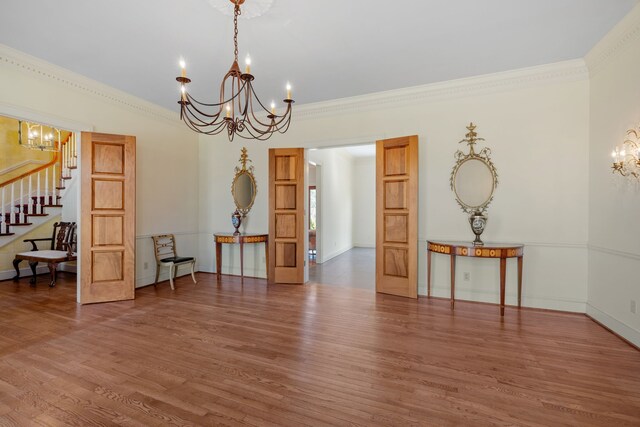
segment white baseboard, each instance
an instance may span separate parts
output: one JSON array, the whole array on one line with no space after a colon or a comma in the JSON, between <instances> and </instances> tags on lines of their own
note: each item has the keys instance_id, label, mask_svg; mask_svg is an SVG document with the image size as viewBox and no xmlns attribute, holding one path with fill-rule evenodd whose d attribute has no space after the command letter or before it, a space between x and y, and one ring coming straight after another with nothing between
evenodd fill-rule
<instances>
[{"instance_id":1,"label":"white baseboard","mask_svg":"<svg viewBox=\"0 0 640 427\"><path fill-rule=\"evenodd\" d=\"M318 259L318 264L321 264L326 262L352 249L353 247L354 246L351 246L340 249L339 249L327 255L323 255L322 263Z\"/></svg>"},{"instance_id":2,"label":"white baseboard","mask_svg":"<svg viewBox=\"0 0 640 427\"><path fill-rule=\"evenodd\" d=\"M633 344L638 347L640 347L640 331L639 331L616 319L610 315L600 310L589 304L587 304L586 310L586 314L612 331Z\"/></svg>"},{"instance_id":3,"label":"white baseboard","mask_svg":"<svg viewBox=\"0 0 640 427\"><path fill-rule=\"evenodd\" d=\"M354 243L353 247L356 248L374 248L376 247L375 243L371 244L367 243Z\"/></svg>"},{"instance_id":4,"label":"white baseboard","mask_svg":"<svg viewBox=\"0 0 640 427\"><path fill-rule=\"evenodd\" d=\"M523 294L522 299L522 305L526 307L581 313L585 313L586 309L586 302L578 300L540 297L533 297ZM456 287L456 300L461 300L492 303L499 304L499 294L496 292L491 292L476 290L472 291ZM432 296L444 298L450 298L450 288L441 286L432 286ZM517 294L507 292L505 296L505 303L508 305L517 305ZM427 292L426 285L419 284L418 293L421 296L426 296Z\"/></svg>"},{"instance_id":5,"label":"white baseboard","mask_svg":"<svg viewBox=\"0 0 640 427\"><path fill-rule=\"evenodd\" d=\"M5 280L9 280L13 278L16 274L15 270L6 270L0 272L0 281ZM23 278L32 276L31 268L27 267L20 269L20 277ZM45 265L39 265L36 269L36 273L39 274L49 273L49 268Z\"/></svg>"}]
</instances>

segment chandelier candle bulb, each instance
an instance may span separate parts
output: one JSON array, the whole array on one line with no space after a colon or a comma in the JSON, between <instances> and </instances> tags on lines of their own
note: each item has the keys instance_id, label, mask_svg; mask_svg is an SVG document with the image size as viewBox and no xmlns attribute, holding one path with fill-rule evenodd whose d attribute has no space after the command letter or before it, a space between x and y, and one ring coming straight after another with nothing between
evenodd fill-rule
<instances>
[{"instance_id":1,"label":"chandelier candle bulb","mask_svg":"<svg viewBox=\"0 0 640 427\"><path fill-rule=\"evenodd\" d=\"M245 63L246 67L245 68L245 72L246 74L250 74L251 72L251 59L249 55L247 55L245 59Z\"/></svg>"},{"instance_id":2,"label":"chandelier candle bulb","mask_svg":"<svg viewBox=\"0 0 640 427\"><path fill-rule=\"evenodd\" d=\"M229 104L227 104L226 107L226 116L227 118L231 118L231 108Z\"/></svg>"},{"instance_id":3,"label":"chandelier candle bulb","mask_svg":"<svg viewBox=\"0 0 640 427\"><path fill-rule=\"evenodd\" d=\"M292 99L292 88L290 84L291 83L287 83L286 87L287 93L287 98L285 98L289 100Z\"/></svg>"},{"instance_id":4,"label":"chandelier candle bulb","mask_svg":"<svg viewBox=\"0 0 640 427\"><path fill-rule=\"evenodd\" d=\"M186 78L186 64L184 60L182 58L179 62L179 64L181 68L181 76L182 78Z\"/></svg>"},{"instance_id":5,"label":"chandelier candle bulb","mask_svg":"<svg viewBox=\"0 0 640 427\"><path fill-rule=\"evenodd\" d=\"M274 101L272 101L271 104L271 111L272 115L275 115L275 108L276 106Z\"/></svg>"}]
</instances>

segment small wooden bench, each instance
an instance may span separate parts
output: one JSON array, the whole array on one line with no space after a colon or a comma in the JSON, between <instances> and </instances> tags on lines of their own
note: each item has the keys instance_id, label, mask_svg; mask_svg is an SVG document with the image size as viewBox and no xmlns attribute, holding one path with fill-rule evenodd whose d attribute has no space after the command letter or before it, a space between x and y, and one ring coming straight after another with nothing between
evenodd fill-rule
<instances>
[{"instance_id":1,"label":"small wooden bench","mask_svg":"<svg viewBox=\"0 0 640 427\"><path fill-rule=\"evenodd\" d=\"M30 267L33 274L30 280L30 285L35 285L36 281L36 268L39 262L47 263L51 278L49 287L55 287L58 263L76 261L78 256L75 250L75 232L76 224L72 222L58 222L54 224L53 234L51 238L33 239L27 239L23 242L28 242L32 244L32 251L17 253L14 258L13 265L16 271L16 276L12 279L17 282L20 278L20 273L19 264L24 260L28 261ZM51 241L50 250L38 250L37 241Z\"/></svg>"}]
</instances>

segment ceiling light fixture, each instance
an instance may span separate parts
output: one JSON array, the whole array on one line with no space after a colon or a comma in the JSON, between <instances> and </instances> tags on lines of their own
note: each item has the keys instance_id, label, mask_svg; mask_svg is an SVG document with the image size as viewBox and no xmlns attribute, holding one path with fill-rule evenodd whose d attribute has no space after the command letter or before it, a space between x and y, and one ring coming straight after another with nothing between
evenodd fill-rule
<instances>
[{"instance_id":1,"label":"ceiling light fixture","mask_svg":"<svg viewBox=\"0 0 640 427\"><path fill-rule=\"evenodd\" d=\"M270 110L266 108L255 93L252 83L254 77L251 73L251 59L247 55L245 73L241 72L238 63L238 44L237 40L238 32L237 18L241 13L240 7L246 0L230 0L234 7L234 61L230 69L224 77L221 85L219 103L202 103L193 98L187 89L187 84L192 81L186 76L186 65L183 59L179 62L182 70L181 76L176 78L180 85L180 116L187 126L196 132L210 135L217 134L226 129L230 142L237 135L242 138L249 139L266 140L275 132L285 133L290 126L293 100L291 96L292 86L287 82L286 91L286 97L283 101L286 105L286 109L282 115L276 114L276 103L271 101Z\"/></svg>"},{"instance_id":2,"label":"ceiling light fixture","mask_svg":"<svg viewBox=\"0 0 640 427\"><path fill-rule=\"evenodd\" d=\"M624 177L631 176L640 180L640 127L637 129L629 129L627 132L627 137L623 142L621 147L616 147L612 153L613 161L612 169L614 173L617 172Z\"/></svg>"},{"instance_id":3,"label":"ceiling light fixture","mask_svg":"<svg viewBox=\"0 0 640 427\"><path fill-rule=\"evenodd\" d=\"M43 151L49 151L53 152L58 150L60 146L61 131L55 128L48 128L41 124L25 122L19 121L18 136L18 141L20 145L26 148ZM23 138L23 122L26 125L27 137L26 143Z\"/></svg>"}]
</instances>

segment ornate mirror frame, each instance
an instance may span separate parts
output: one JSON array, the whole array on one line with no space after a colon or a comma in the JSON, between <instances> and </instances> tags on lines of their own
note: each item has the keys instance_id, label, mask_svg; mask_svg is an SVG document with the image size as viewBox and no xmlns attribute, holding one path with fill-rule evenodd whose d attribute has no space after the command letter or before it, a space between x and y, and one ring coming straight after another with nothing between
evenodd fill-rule
<instances>
[{"instance_id":1,"label":"ornate mirror frame","mask_svg":"<svg viewBox=\"0 0 640 427\"><path fill-rule=\"evenodd\" d=\"M467 128L469 132L465 135L465 139L458 142L461 143L465 142L469 147L469 153L465 153L460 150L456 151L455 155L456 163L452 170L450 178L450 186L455 195L456 201L464 212L470 214L479 213L484 214L488 206L491 202L496 188L498 184L498 176L497 171L490 158L491 150L486 147L476 154L474 146L478 141L484 141L484 138L478 138L475 131L476 125L471 123ZM456 190L455 179L460 167L469 160L478 160L486 165L491 173L493 181L493 187L490 195L486 201L480 205L476 206L472 206L468 205L461 200Z\"/></svg>"},{"instance_id":2,"label":"ornate mirror frame","mask_svg":"<svg viewBox=\"0 0 640 427\"><path fill-rule=\"evenodd\" d=\"M247 168L247 162L253 162L248 158L246 146L241 149L241 155L239 161L241 166L235 166L235 175L231 185L231 191L237 211L244 217L248 214L255 201L257 190L257 186L254 174L253 175L254 168L252 165ZM249 176L252 187L252 196L248 206L240 206L238 200L236 193L236 182L243 175Z\"/></svg>"}]
</instances>

